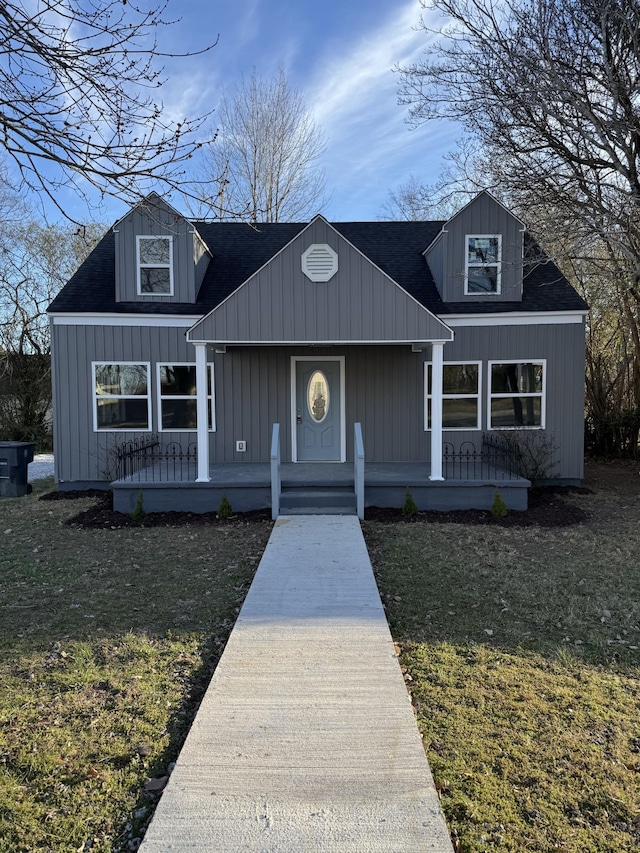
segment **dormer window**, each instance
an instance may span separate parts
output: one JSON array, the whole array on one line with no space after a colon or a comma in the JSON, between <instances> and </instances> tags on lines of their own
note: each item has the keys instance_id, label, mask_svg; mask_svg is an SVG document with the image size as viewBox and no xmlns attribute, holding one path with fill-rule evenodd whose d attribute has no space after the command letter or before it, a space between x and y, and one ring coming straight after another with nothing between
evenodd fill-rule
<instances>
[{"instance_id":1,"label":"dormer window","mask_svg":"<svg viewBox=\"0 0 640 853\"><path fill-rule=\"evenodd\" d=\"M499 294L501 290L501 269L502 235L466 235L465 283L465 295L490 294Z\"/></svg>"},{"instance_id":2,"label":"dormer window","mask_svg":"<svg viewBox=\"0 0 640 853\"><path fill-rule=\"evenodd\" d=\"M173 242L171 236L137 236L137 245L138 295L149 295L172 296L174 291L173 280Z\"/></svg>"}]
</instances>

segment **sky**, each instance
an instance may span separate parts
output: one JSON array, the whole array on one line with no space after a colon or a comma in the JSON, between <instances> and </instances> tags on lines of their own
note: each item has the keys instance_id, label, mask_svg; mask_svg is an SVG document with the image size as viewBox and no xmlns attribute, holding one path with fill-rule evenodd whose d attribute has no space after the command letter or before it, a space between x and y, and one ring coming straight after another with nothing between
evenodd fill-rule
<instances>
[{"instance_id":1,"label":"sky","mask_svg":"<svg viewBox=\"0 0 640 853\"><path fill-rule=\"evenodd\" d=\"M460 132L453 124L432 122L412 129L406 122L408 107L398 105L399 76L392 68L421 58L430 38L418 25L421 18L438 23L433 13L422 11L419 0L325 0L321 3L304 0L172 0L169 11L182 17L162 36L169 41L160 47L177 51L198 49L218 38L217 46L203 56L169 61L163 96L165 111L178 119L207 112L245 76L255 71L263 78L273 77L282 68L291 87L302 92L307 107L326 138L326 149L320 164L325 173L327 201L319 212L334 221L381 219L390 190L407 181L412 174L425 183L435 182L443 166L442 156L454 148ZM126 206L117 201L108 201L98 213L101 221L113 221L126 212ZM73 215L84 216L71 196L63 202L74 206Z\"/></svg>"}]
</instances>

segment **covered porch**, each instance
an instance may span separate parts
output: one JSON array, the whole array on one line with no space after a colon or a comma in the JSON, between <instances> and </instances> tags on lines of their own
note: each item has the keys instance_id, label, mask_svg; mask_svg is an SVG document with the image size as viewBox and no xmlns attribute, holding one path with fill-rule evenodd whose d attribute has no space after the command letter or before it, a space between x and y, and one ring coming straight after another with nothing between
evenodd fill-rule
<instances>
[{"instance_id":1,"label":"covered porch","mask_svg":"<svg viewBox=\"0 0 640 853\"><path fill-rule=\"evenodd\" d=\"M366 462L363 445L358 445L358 429L354 429L354 462L280 462L278 458L277 425L274 425L271 462L238 462L209 464L207 480L197 481L198 465L196 445L186 449L145 447L134 449L134 464L112 483L115 510L132 513L141 492L146 512L168 511L215 512L225 494L235 512L270 509L273 515L321 512L364 515L366 507L402 508L409 490L419 510L490 509L497 489L510 510L527 510L529 481L518 475L513 462L498 445L485 445L484 450L469 447L457 450L445 443L439 466L443 479L433 479L430 465L423 462Z\"/></svg>"}]
</instances>

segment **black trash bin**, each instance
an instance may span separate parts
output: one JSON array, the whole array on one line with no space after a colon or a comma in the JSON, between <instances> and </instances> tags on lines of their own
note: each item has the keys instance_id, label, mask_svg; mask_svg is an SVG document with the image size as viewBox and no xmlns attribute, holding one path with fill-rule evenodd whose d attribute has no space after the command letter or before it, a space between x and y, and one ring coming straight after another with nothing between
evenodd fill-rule
<instances>
[{"instance_id":1,"label":"black trash bin","mask_svg":"<svg viewBox=\"0 0 640 853\"><path fill-rule=\"evenodd\" d=\"M28 464L33 461L35 447L35 443L31 442L7 441L0 441L0 497L20 497L26 495L28 490Z\"/></svg>"}]
</instances>

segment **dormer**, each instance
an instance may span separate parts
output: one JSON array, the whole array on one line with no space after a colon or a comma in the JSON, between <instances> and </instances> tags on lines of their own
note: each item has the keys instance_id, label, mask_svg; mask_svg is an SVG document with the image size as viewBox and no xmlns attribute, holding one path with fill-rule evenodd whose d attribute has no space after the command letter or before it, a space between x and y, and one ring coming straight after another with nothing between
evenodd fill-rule
<instances>
[{"instance_id":1,"label":"dormer","mask_svg":"<svg viewBox=\"0 0 640 853\"><path fill-rule=\"evenodd\" d=\"M446 302L480 302L489 306L496 302L520 302L522 298L524 225L488 192L483 191L448 221L424 253L441 297Z\"/></svg>"},{"instance_id":2,"label":"dormer","mask_svg":"<svg viewBox=\"0 0 640 853\"><path fill-rule=\"evenodd\" d=\"M138 204L114 226L116 263L115 271L116 302L195 303L211 254L193 224L154 192Z\"/></svg>"}]
</instances>

